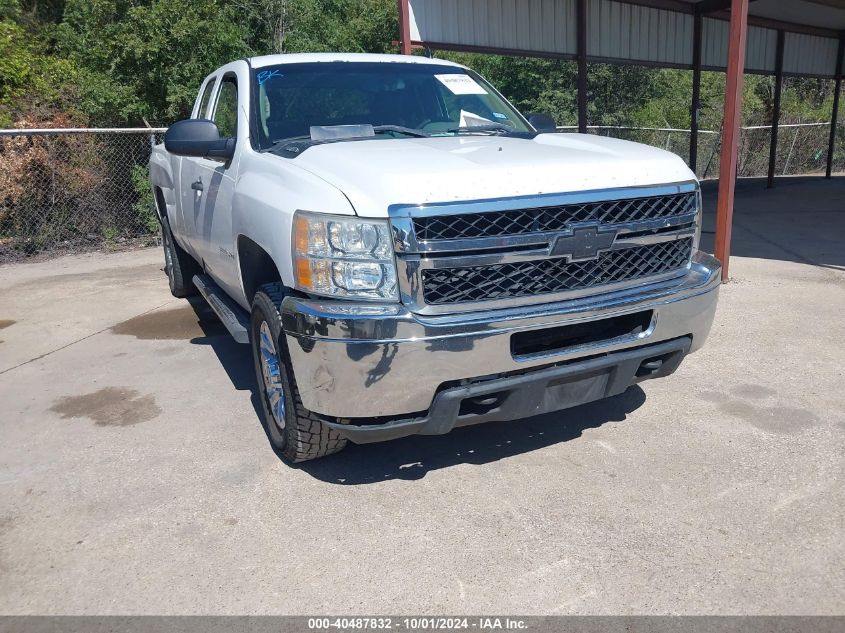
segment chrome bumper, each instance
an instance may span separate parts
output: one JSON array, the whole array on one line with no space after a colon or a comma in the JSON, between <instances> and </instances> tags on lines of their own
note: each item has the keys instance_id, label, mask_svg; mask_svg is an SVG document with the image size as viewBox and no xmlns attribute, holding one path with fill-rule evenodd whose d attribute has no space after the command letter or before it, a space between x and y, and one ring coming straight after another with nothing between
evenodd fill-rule
<instances>
[{"instance_id":1,"label":"chrome bumper","mask_svg":"<svg viewBox=\"0 0 845 633\"><path fill-rule=\"evenodd\" d=\"M424 316L410 312L403 305L359 304L337 301L318 301L288 296L282 304L282 318L294 372L304 407L321 414L343 418L425 415L441 385L479 377L518 371L688 336L693 337L689 352L699 349L709 333L715 312L720 276L720 264L714 257L700 252L695 255L687 274L668 283L645 285L622 292L516 308L440 316ZM650 327L641 334L526 356L513 357L509 338L516 332L596 320L651 309L654 313Z\"/></svg>"}]
</instances>

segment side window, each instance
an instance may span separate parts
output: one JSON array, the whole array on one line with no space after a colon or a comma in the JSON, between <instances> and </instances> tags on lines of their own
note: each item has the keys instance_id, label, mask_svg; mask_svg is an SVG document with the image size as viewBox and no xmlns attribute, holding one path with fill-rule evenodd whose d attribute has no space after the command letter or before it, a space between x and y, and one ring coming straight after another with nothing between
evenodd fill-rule
<instances>
[{"instance_id":1,"label":"side window","mask_svg":"<svg viewBox=\"0 0 845 633\"><path fill-rule=\"evenodd\" d=\"M203 90L196 118L205 118L207 109L213 91L215 80L212 76L208 81Z\"/></svg>"},{"instance_id":2,"label":"side window","mask_svg":"<svg viewBox=\"0 0 845 633\"><path fill-rule=\"evenodd\" d=\"M237 80L233 77L224 77L221 86L213 119L219 130L221 137L235 137L237 132L238 98Z\"/></svg>"}]
</instances>

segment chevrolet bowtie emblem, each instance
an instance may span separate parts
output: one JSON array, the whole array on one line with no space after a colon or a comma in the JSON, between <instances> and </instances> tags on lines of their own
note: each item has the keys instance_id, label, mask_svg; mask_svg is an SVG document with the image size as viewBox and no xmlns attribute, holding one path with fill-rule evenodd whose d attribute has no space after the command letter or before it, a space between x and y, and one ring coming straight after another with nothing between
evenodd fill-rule
<instances>
[{"instance_id":1,"label":"chevrolet bowtie emblem","mask_svg":"<svg viewBox=\"0 0 845 633\"><path fill-rule=\"evenodd\" d=\"M558 236L554 242L550 252L550 256L565 256L571 261L580 261L596 259L600 253L610 249L614 242L617 234L614 230L598 232L598 224L574 226L569 234Z\"/></svg>"}]
</instances>

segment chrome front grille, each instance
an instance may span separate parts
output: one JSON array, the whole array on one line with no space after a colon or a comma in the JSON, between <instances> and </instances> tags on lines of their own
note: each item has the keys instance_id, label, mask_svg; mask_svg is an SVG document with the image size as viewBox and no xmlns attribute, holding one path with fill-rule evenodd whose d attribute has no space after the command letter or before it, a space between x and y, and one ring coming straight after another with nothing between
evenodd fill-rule
<instances>
[{"instance_id":1,"label":"chrome front grille","mask_svg":"<svg viewBox=\"0 0 845 633\"><path fill-rule=\"evenodd\" d=\"M571 224L592 221L604 225L637 222L694 213L696 202L696 192L674 195L656 196L622 200L612 200L506 211L498 213L476 213L414 218L413 223L417 240L429 241L503 236L552 231L561 231Z\"/></svg>"},{"instance_id":2,"label":"chrome front grille","mask_svg":"<svg viewBox=\"0 0 845 633\"><path fill-rule=\"evenodd\" d=\"M684 266L691 258L692 238L604 252L594 260L579 262L570 262L564 258L547 259L483 266L422 270L423 296L428 305L454 304L479 301L508 299L596 287L601 285L635 280L676 270Z\"/></svg>"},{"instance_id":3,"label":"chrome front grille","mask_svg":"<svg viewBox=\"0 0 845 633\"><path fill-rule=\"evenodd\" d=\"M627 289L641 284L665 283L682 275L689 265L695 245L699 200L696 182L645 188L618 189L538 197L423 206L398 205L390 209L402 301L416 313L435 314L539 303Z\"/></svg>"}]
</instances>

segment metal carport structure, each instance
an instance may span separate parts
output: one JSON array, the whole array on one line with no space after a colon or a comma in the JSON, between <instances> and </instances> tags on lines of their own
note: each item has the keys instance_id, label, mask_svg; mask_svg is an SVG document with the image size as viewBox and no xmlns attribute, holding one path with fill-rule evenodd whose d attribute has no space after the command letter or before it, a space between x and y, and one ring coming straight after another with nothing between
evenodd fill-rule
<instances>
[{"instance_id":1,"label":"metal carport structure","mask_svg":"<svg viewBox=\"0 0 845 633\"><path fill-rule=\"evenodd\" d=\"M645 65L692 70L690 165L694 170L697 163L701 71L708 70L726 71L726 80L716 227L715 254L723 262L723 280L728 278L732 220L744 72L775 76L768 184L773 186L782 82L783 76L803 76L836 80L826 163L826 178L831 176L845 43L845 0L398 0L401 53L410 54L413 47L487 53L561 58L578 61L578 129L587 132L587 62Z\"/></svg>"}]
</instances>

